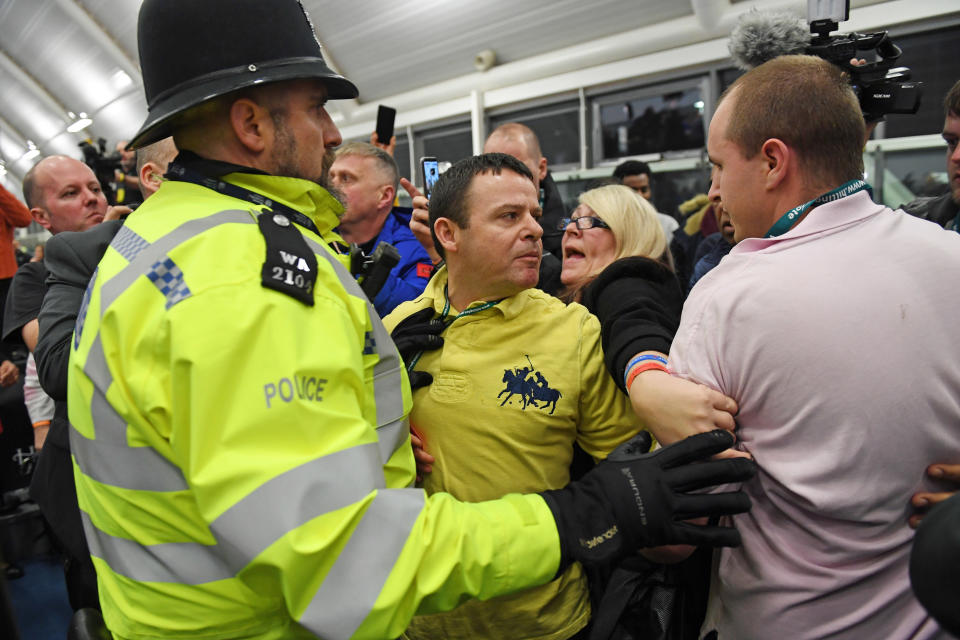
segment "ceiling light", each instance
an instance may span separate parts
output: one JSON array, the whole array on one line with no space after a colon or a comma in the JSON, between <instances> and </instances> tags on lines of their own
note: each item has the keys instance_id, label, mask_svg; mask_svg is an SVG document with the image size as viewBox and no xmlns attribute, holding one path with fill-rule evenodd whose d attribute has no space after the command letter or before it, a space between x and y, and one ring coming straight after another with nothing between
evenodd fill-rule
<instances>
[{"instance_id":1,"label":"ceiling light","mask_svg":"<svg viewBox=\"0 0 960 640\"><path fill-rule=\"evenodd\" d=\"M33 141L27 140L27 149L24 153L19 160L21 161L30 160L34 158L40 154L40 152Z\"/></svg>"},{"instance_id":2,"label":"ceiling light","mask_svg":"<svg viewBox=\"0 0 960 640\"><path fill-rule=\"evenodd\" d=\"M127 73L121 69L117 69L111 76L111 82L116 90L122 90L132 85L133 81Z\"/></svg>"},{"instance_id":3,"label":"ceiling light","mask_svg":"<svg viewBox=\"0 0 960 640\"><path fill-rule=\"evenodd\" d=\"M93 120L86 115L88 114L81 112L78 116L72 112L68 112L68 116L74 121L67 127L66 131L70 133L76 133L88 127L92 124Z\"/></svg>"}]
</instances>

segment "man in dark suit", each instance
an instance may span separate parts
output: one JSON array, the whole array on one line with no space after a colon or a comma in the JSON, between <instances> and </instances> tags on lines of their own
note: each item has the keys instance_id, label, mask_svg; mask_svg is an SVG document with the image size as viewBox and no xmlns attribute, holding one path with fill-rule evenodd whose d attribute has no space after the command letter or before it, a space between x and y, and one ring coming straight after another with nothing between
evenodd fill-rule
<instances>
[{"instance_id":1,"label":"man in dark suit","mask_svg":"<svg viewBox=\"0 0 960 640\"><path fill-rule=\"evenodd\" d=\"M59 233L48 241L44 263L47 271L46 289L38 317L39 326L35 355L41 387L55 400L55 411L48 437L49 446L45 446L38 462L31 488L31 495L37 502L68 553L67 581L71 604L75 610L99 605L95 574L82 528L74 483L69 443L69 424L67 420L67 368L72 334L78 315L82 315L86 287L100 260L125 220L119 218L106 221L85 231ZM162 175L177 152L171 138L167 138L138 151L139 184L144 200L162 185Z\"/></svg>"}]
</instances>

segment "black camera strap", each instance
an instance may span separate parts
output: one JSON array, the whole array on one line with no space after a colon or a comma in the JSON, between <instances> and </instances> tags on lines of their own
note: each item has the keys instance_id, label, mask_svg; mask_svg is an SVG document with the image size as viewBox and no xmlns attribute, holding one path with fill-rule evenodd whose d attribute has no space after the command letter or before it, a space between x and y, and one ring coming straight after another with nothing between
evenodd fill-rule
<instances>
[{"instance_id":1,"label":"black camera strap","mask_svg":"<svg viewBox=\"0 0 960 640\"><path fill-rule=\"evenodd\" d=\"M187 182L210 189L222 194L249 202L258 206L268 207L274 214L279 214L320 236L320 232L312 219L306 215L288 206L260 194L239 186L224 181L218 178L208 176L186 165L182 160L183 153L170 163L166 177L173 180ZM193 163L188 157L187 162ZM246 169L238 166L237 169Z\"/></svg>"}]
</instances>

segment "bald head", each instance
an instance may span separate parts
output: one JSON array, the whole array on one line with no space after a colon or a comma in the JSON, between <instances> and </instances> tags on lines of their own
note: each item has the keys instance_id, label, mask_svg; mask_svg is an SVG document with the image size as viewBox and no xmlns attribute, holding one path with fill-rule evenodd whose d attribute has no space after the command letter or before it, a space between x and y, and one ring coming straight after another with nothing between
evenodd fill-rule
<instances>
[{"instance_id":1,"label":"bald head","mask_svg":"<svg viewBox=\"0 0 960 640\"><path fill-rule=\"evenodd\" d=\"M483 149L484 153L503 153L515 157L528 167L533 175L535 184L539 189L539 183L546 177L547 169L547 160L542 155L539 141L535 133L528 127L519 123L507 123L498 127L488 136Z\"/></svg>"},{"instance_id":2,"label":"bald head","mask_svg":"<svg viewBox=\"0 0 960 640\"><path fill-rule=\"evenodd\" d=\"M23 181L24 197L34 219L42 226L54 234L64 231L81 231L100 223L107 210L107 202L100 185L92 170L82 162L66 156L50 156L43 159L29 170Z\"/></svg>"}]
</instances>

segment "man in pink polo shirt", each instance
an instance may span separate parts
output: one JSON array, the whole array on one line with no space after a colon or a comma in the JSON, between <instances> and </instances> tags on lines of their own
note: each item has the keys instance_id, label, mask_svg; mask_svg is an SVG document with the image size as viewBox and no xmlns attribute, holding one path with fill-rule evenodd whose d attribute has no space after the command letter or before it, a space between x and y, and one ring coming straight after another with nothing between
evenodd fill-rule
<instances>
[{"instance_id":1,"label":"man in pink polo shirt","mask_svg":"<svg viewBox=\"0 0 960 640\"><path fill-rule=\"evenodd\" d=\"M710 196L719 196L730 215L738 244L691 292L671 352L671 367L679 374L713 387L737 400L740 447L754 455L760 472L743 486L755 505L750 513L733 517L744 546L718 552L702 637L743 640L754 638L834 639L947 637L912 596L907 571L913 532L906 519L911 494L937 489L924 470L932 462L960 462L960 341L955 339L956 318L960 317L960 235L874 203L862 176L864 125L856 98L841 70L816 57L784 56L764 64L740 78L723 96L710 126L708 149L714 168Z\"/></svg>"}]
</instances>

